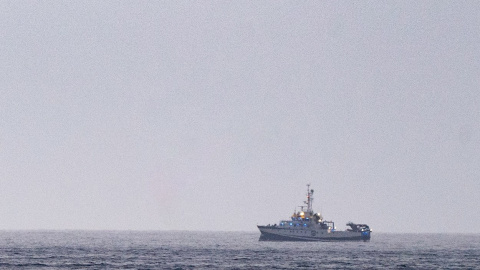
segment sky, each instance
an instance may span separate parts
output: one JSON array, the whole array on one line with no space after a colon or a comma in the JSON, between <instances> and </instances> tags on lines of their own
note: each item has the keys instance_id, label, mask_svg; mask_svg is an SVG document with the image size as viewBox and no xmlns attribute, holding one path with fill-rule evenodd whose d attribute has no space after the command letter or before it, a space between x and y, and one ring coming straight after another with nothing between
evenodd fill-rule
<instances>
[{"instance_id":1,"label":"sky","mask_svg":"<svg viewBox=\"0 0 480 270\"><path fill-rule=\"evenodd\" d=\"M306 183L315 190L313 208L342 230L346 222L368 223L374 232L411 233L480 233L480 14L480 2L473 1L74 1L0 1L0 230L144 230L255 231L257 224L272 224L289 217L305 201Z\"/></svg>"}]
</instances>

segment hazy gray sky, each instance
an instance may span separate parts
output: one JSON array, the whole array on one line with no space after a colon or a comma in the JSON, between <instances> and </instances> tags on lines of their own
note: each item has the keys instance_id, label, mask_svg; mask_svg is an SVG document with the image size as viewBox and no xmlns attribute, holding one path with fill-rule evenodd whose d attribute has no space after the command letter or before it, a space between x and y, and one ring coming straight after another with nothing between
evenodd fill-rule
<instances>
[{"instance_id":1,"label":"hazy gray sky","mask_svg":"<svg viewBox=\"0 0 480 270\"><path fill-rule=\"evenodd\" d=\"M480 1L110 1L0 1L0 229L73 229L256 230L256 224L275 223L291 214L303 202L307 182L316 190L314 208L342 229L347 221L367 223L377 232L480 232Z\"/></svg>"}]
</instances>

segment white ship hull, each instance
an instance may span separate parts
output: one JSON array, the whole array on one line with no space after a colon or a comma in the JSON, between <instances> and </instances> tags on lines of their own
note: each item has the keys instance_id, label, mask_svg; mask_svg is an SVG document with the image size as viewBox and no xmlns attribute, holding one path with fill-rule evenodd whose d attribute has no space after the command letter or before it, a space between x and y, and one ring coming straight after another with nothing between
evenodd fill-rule
<instances>
[{"instance_id":1,"label":"white ship hull","mask_svg":"<svg viewBox=\"0 0 480 270\"><path fill-rule=\"evenodd\" d=\"M341 231L318 229L311 229L307 228L303 229L294 229L286 227L268 226L257 226L261 233L260 239L258 240L265 241L366 241L370 239L370 231L359 232L345 231Z\"/></svg>"}]
</instances>

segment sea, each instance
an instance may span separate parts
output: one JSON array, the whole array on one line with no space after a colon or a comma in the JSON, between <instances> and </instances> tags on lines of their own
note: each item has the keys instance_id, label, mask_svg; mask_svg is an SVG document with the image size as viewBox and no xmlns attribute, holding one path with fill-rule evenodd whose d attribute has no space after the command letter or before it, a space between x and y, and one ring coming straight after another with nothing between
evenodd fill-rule
<instances>
[{"instance_id":1,"label":"sea","mask_svg":"<svg viewBox=\"0 0 480 270\"><path fill-rule=\"evenodd\" d=\"M0 231L0 269L480 269L480 234L408 234L372 233L371 241L345 242L271 242L259 241L260 232L201 232L179 231Z\"/></svg>"}]
</instances>

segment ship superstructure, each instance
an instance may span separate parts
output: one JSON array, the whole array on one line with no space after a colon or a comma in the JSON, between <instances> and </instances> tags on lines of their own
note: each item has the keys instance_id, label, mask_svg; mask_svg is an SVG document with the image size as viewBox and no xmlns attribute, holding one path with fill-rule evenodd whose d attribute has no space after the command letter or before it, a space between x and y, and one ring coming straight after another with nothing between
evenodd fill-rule
<instances>
[{"instance_id":1,"label":"ship superstructure","mask_svg":"<svg viewBox=\"0 0 480 270\"><path fill-rule=\"evenodd\" d=\"M368 225L364 224L357 224L350 222L346 224L351 228L344 231L336 231L334 221L325 221L320 213L315 213L312 208L314 190L310 188L310 183L307 186L307 200L303 202L305 205L300 207L300 211L295 210L290 220L282 220L278 224L262 226L258 225L261 235L259 240L264 241L326 241L349 240L369 240L370 238L371 231Z\"/></svg>"}]
</instances>

